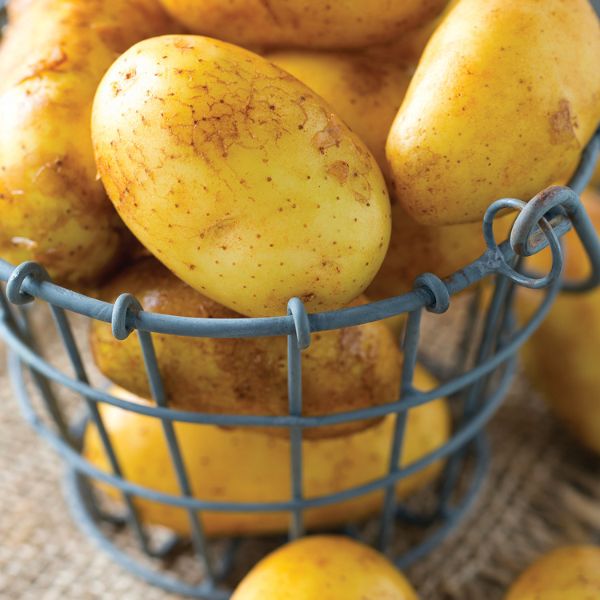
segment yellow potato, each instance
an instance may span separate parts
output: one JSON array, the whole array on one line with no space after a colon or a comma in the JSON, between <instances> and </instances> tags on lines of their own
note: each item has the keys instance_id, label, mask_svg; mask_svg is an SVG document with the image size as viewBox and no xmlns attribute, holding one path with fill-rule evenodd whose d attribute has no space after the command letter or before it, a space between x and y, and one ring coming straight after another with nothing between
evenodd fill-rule
<instances>
[{"instance_id":1,"label":"yellow potato","mask_svg":"<svg viewBox=\"0 0 600 600\"><path fill-rule=\"evenodd\" d=\"M166 9L176 18L192 31L243 45L270 47L331 48L357 48L391 41L411 30L420 27L438 14L448 0L373 0L367 3L356 0L337 0L331 3L320 0L278 0L274 2L263 0L231 0L227 2L220 0L161 0Z\"/></svg>"},{"instance_id":2,"label":"yellow potato","mask_svg":"<svg viewBox=\"0 0 600 600\"><path fill-rule=\"evenodd\" d=\"M555 181L566 179L576 167L582 149L600 122L600 24L588 0L545 0L461 0L447 15L429 41L388 138L387 154L393 173L396 195L415 220L430 225L461 223L479 220L490 203L498 198L515 197L527 200Z\"/></svg>"},{"instance_id":3,"label":"yellow potato","mask_svg":"<svg viewBox=\"0 0 600 600\"><path fill-rule=\"evenodd\" d=\"M258 55L225 43L197 36L166 36L141 42L116 60L98 89L93 110L92 127L98 167L109 194L123 220L146 247L184 281L217 302L248 316L284 314L289 297L299 296L310 311L337 308L353 301L368 285L381 265L390 238L390 205L384 179L372 155L323 100L290 75Z\"/></svg>"},{"instance_id":4,"label":"yellow potato","mask_svg":"<svg viewBox=\"0 0 600 600\"><path fill-rule=\"evenodd\" d=\"M522 356L526 374L542 393L552 409L580 442L600 454L600 372L597 359L600 342L600 288L584 294L563 294L558 297L545 320L522 349ZM581 280L589 274L589 264L584 250L575 231L566 235L565 278L573 280ZM524 322L539 303L542 296L540 292L519 288L517 308ZM600 233L600 196L590 190L581 197L596 229ZM541 273L548 273L551 263L551 252L547 249L527 260L528 267Z\"/></svg>"},{"instance_id":5,"label":"yellow potato","mask_svg":"<svg viewBox=\"0 0 600 600\"><path fill-rule=\"evenodd\" d=\"M155 334L153 338L159 366L170 405L178 408L208 412L265 415L289 414L287 383L287 341L285 337L233 339L193 338ZM392 335L380 321L361 326L312 334L311 345L303 354L303 415L319 415L356 409L397 401L399 394L401 356ZM126 292L134 294L146 309L154 312L204 318L237 318L241 316L201 295L173 275L152 257L133 264L101 291L101 298L113 302L119 294ZM115 339L108 324L94 321L91 332L91 345L97 366L109 379L132 392L148 398L150 393L139 343L135 334L122 342ZM373 421L359 421L346 424L307 430L306 437L324 437L356 431L370 425ZM285 430L269 428L268 433L286 435Z\"/></svg>"},{"instance_id":6,"label":"yellow potato","mask_svg":"<svg viewBox=\"0 0 600 600\"><path fill-rule=\"evenodd\" d=\"M600 600L600 548L593 546L567 546L555 550L547 554L538 560L526 570L510 588L505 600Z\"/></svg>"},{"instance_id":7,"label":"yellow potato","mask_svg":"<svg viewBox=\"0 0 600 600\"><path fill-rule=\"evenodd\" d=\"M385 557L366 545L342 536L311 536L297 540L278 549L259 562L242 581L232 596L232 600L418 600L417 594L407 580Z\"/></svg>"},{"instance_id":8,"label":"yellow potato","mask_svg":"<svg viewBox=\"0 0 600 600\"><path fill-rule=\"evenodd\" d=\"M15 263L34 259L47 267L51 275L67 285L92 285L111 269L119 259L128 235L98 180L90 136L90 113L95 90L103 74L119 54L141 39L170 31L174 26L154 0L116 0L109 2L98 0L37 0L33 2L20 2L10 5L11 22L0 49L0 257Z\"/></svg>"},{"instance_id":9,"label":"yellow potato","mask_svg":"<svg viewBox=\"0 0 600 600\"><path fill-rule=\"evenodd\" d=\"M365 142L377 160L384 174L388 173L385 151L386 138L410 81L414 68L410 63L350 52L281 51L268 54L267 58L296 77L329 102L336 112ZM416 277L425 272L432 272L440 276L448 276L480 256L486 250L480 222L442 227L421 225L408 216L400 203L392 201L392 232L388 251L381 267L368 289L369 296L376 300L402 294L412 289ZM505 239L513 219L502 219L499 241Z\"/></svg>"},{"instance_id":10,"label":"yellow potato","mask_svg":"<svg viewBox=\"0 0 600 600\"><path fill-rule=\"evenodd\" d=\"M212 501L253 502L285 501L290 499L290 446L288 440L245 429L226 429L214 426L177 423L175 428L195 497ZM392 415L376 426L349 436L303 442L303 494L308 498L334 493L373 481L388 472L390 447L395 423ZM126 478L133 482L168 494L178 494L179 490L159 421L103 404L101 413ZM446 400L440 399L409 411L402 464L413 462L446 442L450 433L450 414ZM286 531L290 518L288 513L235 513L203 512L203 523L208 535L219 536L265 534ZM306 525L312 529L334 526L366 518L381 509L383 496L381 492L372 492L360 498L309 509L305 513ZM137 498L135 503L144 522L167 527L184 535L189 534L189 522L185 510ZM439 475L444 464L437 462L399 482L397 489L399 497L404 497L427 485ZM108 470L108 464L96 430L91 424L85 434L84 453L89 460L103 470ZM436 384L427 372L418 367L415 379L417 386L430 389ZM121 390L112 390L117 395L132 400L141 401ZM102 485L112 496L117 495L115 490Z\"/></svg>"}]
</instances>

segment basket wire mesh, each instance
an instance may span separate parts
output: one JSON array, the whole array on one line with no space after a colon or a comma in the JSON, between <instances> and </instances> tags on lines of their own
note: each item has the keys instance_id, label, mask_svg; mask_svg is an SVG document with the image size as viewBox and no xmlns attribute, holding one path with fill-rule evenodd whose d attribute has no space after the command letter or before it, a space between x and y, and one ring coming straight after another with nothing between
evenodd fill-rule
<instances>
[{"instance_id":1,"label":"basket wire mesh","mask_svg":"<svg viewBox=\"0 0 600 600\"><path fill-rule=\"evenodd\" d=\"M374 545L390 555L400 569L426 554L444 538L471 505L484 478L489 452L483 429L502 402L515 371L517 351L545 317L559 291L584 292L600 283L600 241L578 197L590 179L600 150L600 129L583 152L581 163L567 187L549 187L527 203L514 199L501 199L491 205L483 218L483 234L488 248L480 258L444 280L429 272L417 278L411 293L366 305L309 315L298 297L289 300L287 315L263 318L211 319L183 317L146 312L132 294L122 294L113 305L54 285L42 265L30 261L14 267L0 258L0 262L0 336L9 347L9 370L19 405L27 422L60 454L67 468L67 497L75 518L86 532L121 565L151 583L180 594L211 600L229 599L230 592L222 583L236 559L237 540L231 539L216 558L203 527L203 512L289 512L289 540L305 535L305 511L311 508L335 504L377 491L384 492ZM236 338L287 336L288 415L276 416L200 413L169 408L152 337L155 333L193 337ZM303 416L302 387L302 351L310 346L313 333L364 324L407 313L408 317L402 341L403 361L400 398L394 402L352 411L316 416ZM204 500L194 495L174 424L179 422L222 426L284 428L289 431L290 500L264 503ZM303 487L303 430L395 415L387 474L362 485L320 497L305 497ZM122 341L134 332L139 342L154 405L144 405L123 399L91 384L67 312L112 324L113 336ZM421 391L413 383L420 347L422 312L445 313L452 296L489 278L494 278L493 294L484 315L481 335L470 367L469 357L476 341L477 295L455 359L455 369L433 390ZM179 487L179 495L164 493L127 480L98 406L104 403L159 420ZM118 547L100 524L109 521L129 528L145 555L161 559L179 550L181 540L174 534L154 545L134 501L139 497L185 510L189 521L192 550L204 576L193 584L168 575ZM401 460L409 410L442 397L450 397L455 409L454 433L445 444L408 465ZM446 461L433 508L417 511L397 498L396 483L442 459ZM73 372L64 373L44 358L27 307L35 300L48 305ZM573 227L588 253L593 272L586 281L564 282L561 276L563 260L560 238ZM545 296L529 321L518 329L513 313L515 287L545 288ZM107 473L87 461L81 454L82 436L87 423L95 425L111 469ZM408 523L424 527L428 535L399 556L390 552L397 524ZM106 483L120 491L125 516L104 512L91 481ZM554 261L547 275L530 274L521 268L522 259L549 246ZM508 209L518 212L509 240L497 245L492 228L495 215ZM85 418L72 420L65 413L57 389L75 391L85 409ZM44 404L45 415L33 403L27 375ZM461 474L470 459L472 466L467 485L461 485ZM350 522L344 532L359 536L361 532Z\"/></svg>"}]
</instances>

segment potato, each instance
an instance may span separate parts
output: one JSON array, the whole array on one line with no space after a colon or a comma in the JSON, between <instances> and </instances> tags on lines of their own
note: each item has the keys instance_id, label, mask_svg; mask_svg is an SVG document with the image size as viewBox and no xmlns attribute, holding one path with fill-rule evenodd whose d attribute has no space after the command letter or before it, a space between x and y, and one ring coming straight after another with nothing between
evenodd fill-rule
<instances>
[{"instance_id":1,"label":"potato","mask_svg":"<svg viewBox=\"0 0 600 600\"><path fill-rule=\"evenodd\" d=\"M226 429L214 426L177 423L175 428L195 497L212 501L253 502L285 501L290 499L290 445L287 439L270 436L250 429ZM367 483L386 474L389 468L389 456L395 421L393 416L388 416L376 426L352 435L330 439L303 441L303 494L308 498L334 493ZM159 420L107 405L101 405L101 414L126 478L133 482L168 494L178 494L179 490ZM440 399L410 410L403 449L403 464L409 464L445 443L450 435L450 414L446 400ZM204 526L208 535L219 536L268 534L285 531L289 524L289 513L241 513L207 511L202 513ZM330 527L365 518L381 509L383 492L373 492L359 498L309 509L304 513L308 528ZM186 512L182 509L139 498L134 501L145 523L165 526L183 535L189 534L189 522ZM404 497L427 485L439 475L443 466L441 460L401 481L397 485L398 497ZM84 455L99 469L108 470L108 463L96 429L90 424L85 432ZM436 382L419 366L415 378L416 385L430 390ZM127 399L143 402L121 389L112 389L114 394ZM115 497L118 492L109 486L97 484Z\"/></svg>"},{"instance_id":2,"label":"potato","mask_svg":"<svg viewBox=\"0 0 600 600\"><path fill-rule=\"evenodd\" d=\"M410 62L350 52L281 51L267 54L267 58L296 77L329 102L338 115L363 139L377 160L384 174L389 171L385 155L385 147L387 136L415 69ZM481 222L449 226L425 226L414 221L405 211L400 203L392 200L392 230L389 248L380 270L367 290L372 299L383 299L410 291L417 276L426 272L432 272L440 276L448 276L479 257L486 250ZM506 238L513 219L500 219L499 240Z\"/></svg>"},{"instance_id":3,"label":"potato","mask_svg":"<svg viewBox=\"0 0 600 600\"><path fill-rule=\"evenodd\" d=\"M490 203L499 198L514 197L527 200L553 182L566 179L576 168L582 149L594 132L600 120L600 24L588 0L548 0L544 2L516 0L461 0L446 17L430 39L389 135L387 150L398 198L415 220L427 225L438 225L479 221Z\"/></svg>"},{"instance_id":4,"label":"potato","mask_svg":"<svg viewBox=\"0 0 600 600\"><path fill-rule=\"evenodd\" d=\"M232 596L233 600L418 600L416 593L408 581L385 557L366 545L343 536L310 536L292 542L278 549L259 562L242 581Z\"/></svg>"},{"instance_id":5,"label":"potato","mask_svg":"<svg viewBox=\"0 0 600 600\"><path fill-rule=\"evenodd\" d=\"M93 285L115 266L125 248L124 243L129 237L97 178L90 133L91 106L96 88L103 74L118 55L140 39L172 30L173 25L154 0L115 1L85 0L34 0L10 5L11 22L0 49L0 212L0 257L16 264L26 260L40 261L58 281L69 286Z\"/></svg>"},{"instance_id":6,"label":"potato","mask_svg":"<svg viewBox=\"0 0 600 600\"><path fill-rule=\"evenodd\" d=\"M550 407L577 439L588 448L600 454L600 372L597 359L600 342L600 288L583 294L563 294L558 297L543 323L523 347L522 358L526 374L548 402ZM589 261L576 233L571 231L565 238L566 250L564 271L566 279L581 280L589 275ZM526 321L541 300L542 293L520 287L516 305L522 321ZM590 190L582 196L584 205L597 231L600 232L600 195ZM551 264L551 252L547 249L527 260L528 268L543 273L549 272Z\"/></svg>"},{"instance_id":7,"label":"potato","mask_svg":"<svg viewBox=\"0 0 600 600\"><path fill-rule=\"evenodd\" d=\"M231 0L227 2L220 0L161 0L166 9L190 30L199 33L247 46L319 48L355 48L384 43L395 39L409 31L425 24L442 10L448 0L373 0L368 3L357 0L337 0L333 3L320 0L278 0L274 2L262 0Z\"/></svg>"},{"instance_id":8,"label":"potato","mask_svg":"<svg viewBox=\"0 0 600 600\"><path fill-rule=\"evenodd\" d=\"M159 366L170 405L178 408L208 412L265 415L289 414L287 383L287 342L285 337L234 339L196 338L154 334L154 341ZM399 394L401 357L393 336L380 321L363 326L313 333L310 347L303 352L303 415L319 415L356 409L397 401ZM238 314L208 299L179 280L153 258L148 258L131 265L101 291L101 297L112 303L120 293L133 293L147 310L189 317L216 318L240 318ZM108 324L94 320L91 332L91 345L97 366L109 379L132 392L148 398L150 393L139 343L135 335L122 342L115 339ZM324 437L356 431L370 425L373 421L359 421L351 423L307 430L306 437ZM270 428L268 433L286 435L286 430Z\"/></svg>"},{"instance_id":9,"label":"potato","mask_svg":"<svg viewBox=\"0 0 600 600\"><path fill-rule=\"evenodd\" d=\"M505 600L600 600L600 548L593 546L585 546L570 546L559 548L545 555L528 568L511 587Z\"/></svg>"},{"instance_id":10,"label":"potato","mask_svg":"<svg viewBox=\"0 0 600 600\"><path fill-rule=\"evenodd\" d=\"M93 106L92 129L99 172L120 215L139 240L172 271L198 291L233 310L251 316L285 314L289 298L299 296L310 310L336 309L355 299L368 285L381 265L390 237L390 205L384 179L372 155L323 100L291 76L258 55L226 43L197 36L166 36L140 42L117 60L101 83Z\"/></svg>"}]
</instances>

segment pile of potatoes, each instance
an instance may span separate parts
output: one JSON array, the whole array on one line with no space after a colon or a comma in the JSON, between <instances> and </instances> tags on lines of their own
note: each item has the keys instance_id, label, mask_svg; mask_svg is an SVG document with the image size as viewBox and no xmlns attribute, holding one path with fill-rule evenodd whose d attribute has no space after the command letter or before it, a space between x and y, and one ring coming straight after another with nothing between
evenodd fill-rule
<instances>
[{"instance_id":1,"label":"pile of potatoes","mask_svg":"<svg viewBox=\"0 0 600 600\"><path fill-rule=\"evenodd\" d=\"M460 0L446 6L445 0L375 0L366 7L354 0L319 2L312 0L174 0L162 2L176 22L153 0L12 0L0 56L0 186L0 255L14 264L33 258L45 265L55 280L69 286L95 287L139 252L139 242L183 281L225 307L249 316L284 314L289 297L300 297L310 311L344 307L366 290L375 299L410 290L415 276L428 270L444 277L482 253L480 220L487 206L498 197L529 198L548 185L568 179L600 119L597 19L587 1ZM560 30L562 46L552 33Z\"/></svg>"},{"instance_id":2,"label":"pile of potatoes","mask_svg":"<svg viewBox=\"0 0 600 600\"><path fill-rule=\"evenodd\" d=\"M31 259L42 263L56 282L112 302L122 293L133 293L145 310L188 317L235 318L285 315L289 298L300 297L308 311L327 311L403 294L424 271L446 276L479 257L485 249L480 223L487 207L501 196L528 199L550 184L567 182L600 121L600 24L587 0L291 0L11 0L0 50L0 257L14 264ZM190 338L155 334L154 344L169 406L194 411L255 415L288 414L286 342L283 338L231 339ZM303 414L316 416L398 401L402 356L392 330L383 322L315 334L303 357ZM289 438L285 429L233 429L178 423L175 427L194 494L203 499L236 502L286 501L289 497ZM364 484L387 473L394 420L390 417L304 430L304 496L322 496ZM159 421L104 405L100 412L128 480L167 493L180 493ZM116 341L108 324L93 322L89 339L97 367L114 385L112 392L135 403L150 403L151 395L137 338ZM447 442L452 424L445 398L409 411L402 464L414 462ZM208 535L256 535L286 531L287 514L207 513L202 518ZM305 513L308 528L329 528L368 517L380 509L383 495L376 493L337 505L314 508ZM581 398L581 426L572 423L580 413L564 415L589 446L599 449L600 410L588 400L600 386L595 369L583 373L574 365L572 386L588 386ZM560 322L574 312L566 303L527 348L532 373L552 371L545 353L562 340ZM183 510L137 498L134 504L144 522L189 534L189 522ZM444 466L440 461L398 483L400 498L433 482ZM100 435L91 425L85 436L84 453L99 468L110 470ZM437 382L419 365L414 378L417 389L432 389ZM556 380L546 392L551 398L566 393ZM600 314L597 296L589 295L590 313ZM506 236L511 222L499 219L500 234ZM389 598L415 598L409 590Z\"/></svg>"}]
</instances>

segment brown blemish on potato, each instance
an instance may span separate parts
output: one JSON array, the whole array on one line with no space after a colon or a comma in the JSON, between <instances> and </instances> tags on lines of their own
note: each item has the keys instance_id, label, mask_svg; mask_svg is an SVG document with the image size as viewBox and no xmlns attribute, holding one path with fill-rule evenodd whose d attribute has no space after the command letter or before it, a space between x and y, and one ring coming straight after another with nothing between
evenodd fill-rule
<instances>
[{"instance_id":1,"label":"brown blemish on potato","mask_svg":"<svg viewBox=\"0 0 600 600\"><path fill-rule=\"evenodd\" d=\"M315 293L311 292L309 292L303 294L299 296L300 300L304 303L308 303L312 301L315 297Z\"/></svg>"},{"instance_id":2,"label":"brown blemish on potato","mask_svg":"<svg viewBox=\"0 0 600 600\"><path fill-rule=\"evenodd\" d=\"M354 192L354 197L356 201L363 205L370 206L369 199L368 197L360 193L361 192Z\"/></svg>"},{"instance_id":3,"label":"brown blemish on potato","mask_svg":"<svg viewBox=\"0 0 600 600\"><path fill-rule=\"evenodd\" d=\"M344 136L344 130L342 125L336 116L336 115L329 113L327 119L327 124L325 128L314 135L312 139L313 146L314 145L322 155L326 149L335 146L339 146Z\"/></svg>"},{"instance_id":4,"label":"brown blemish on potato","mask_svg":"<svg viewBox=\"0 0 600 600\"><path fill-rule=\"evenodd\" d=\"M190 39L183 36L177 36L173 42L173 46L179 49L190 50L196 49L194 43Z\"/></svg>"},{"instance_id":5,"label":"brown blemish on potato","mask_svg":"<svg viewBox=\"0 0 600 600\"><path fill-rule=\"evenodd\" d=\"M349 172L349 164L344 161L338 160L329 165L327 169L327 173L331 175L337 179L341 184L345 183L348 178Z\"/></svg>"},{"instance_id":6,"label":"brown blemish on potato","mask_svg":"<svg viewBox=\"0 0 600 600\"><path fill-rule=\"evenodd\" d=\"M217 221L207 228L200 232L200 238L204 239L207 237L218 237L234 228L237 224L237 219L230 217Z\"/></svg>"},{"instance_id":7,"label":"brown blemish on potato","mask_svg":"<svg viewBox=\"0 0 600 600\"><path fill-rule=\"evenodd\" d=\"M576 139L575 130L578 126L576 118L572 113L570 102L566 99L559 100L559 109L550 115L550 130L551 140L553 144L562 144L567 143Z\"/></svg>"},{"instance_id":8,"label":"brown blemish on potato","mask_svg":"<svg viewBox=\"0 0 600 600\"><path fill-rule=\"evenodd\" d=\"M68 61L68 56L60 46L55 46L48 54L48 55L30 66L26 70L24 76L19 80L19 84L23 83L31 79L39 77L49 72L57 72L60 66L64 65Z\"/></svg>"},{"instance_id":9,"label":"brown blemish on potato","mask_svg":"<svg viewBox=\"0 0 600 600\"><path fill-rule=\"evenodd\" d=\"M233 144L239 140L240 136L237 120L230 115L225 116L219 116L213 117L214 121L218 121L213 129L193 130L192 145L195 152L201 156L206 156L203 142L210 143L217 147L220 155L225 159L228 155L229 150Z\"/></svg>"}]
</instances>

